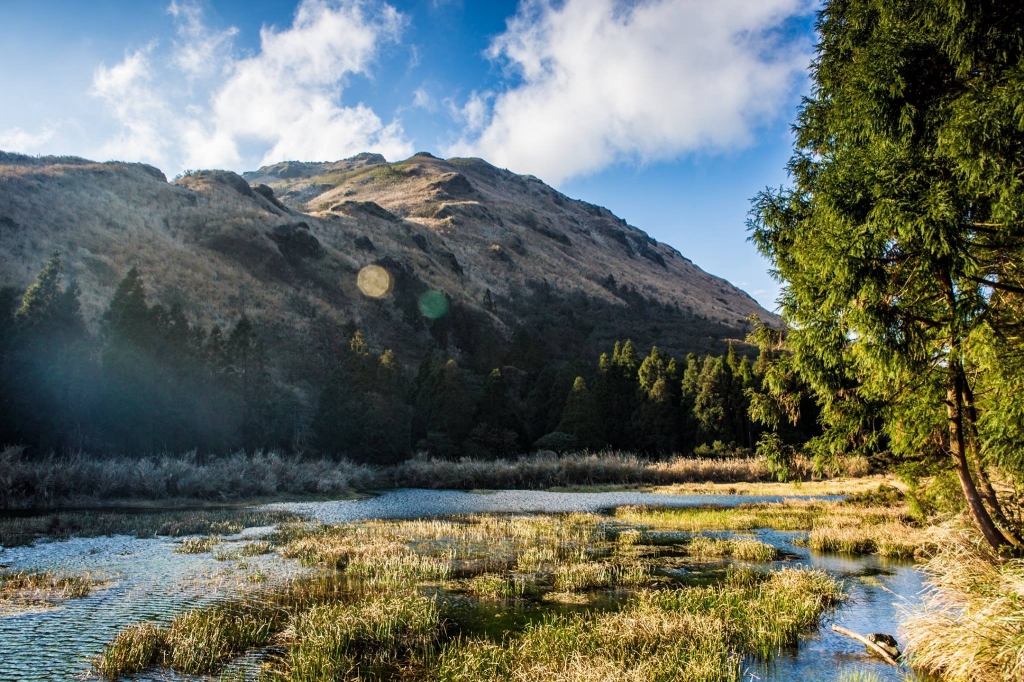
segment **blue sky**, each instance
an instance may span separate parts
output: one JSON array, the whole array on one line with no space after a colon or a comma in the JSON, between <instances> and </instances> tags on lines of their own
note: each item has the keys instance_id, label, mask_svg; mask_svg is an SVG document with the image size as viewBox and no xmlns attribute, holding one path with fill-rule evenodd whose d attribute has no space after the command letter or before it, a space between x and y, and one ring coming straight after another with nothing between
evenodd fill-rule
<instances>
[{"instance_id":1,"label":"blue sky","mask_svg":"<svg viewBox=\"0 0 1024 682\"><path fill-rule=\"evenodd\" d=\"M479 2L468 0L195 0L59 2L55 0L0 0L0 88L7 106L0 107L0 149L35 154L65 154L153 163L172 176L187 168L221 167L241 171L284 159L332 160L366 150L379 151L392 161L422 150L441 156L476 155L517 172L536 175L571 196L600 204L678 250L708 271L734 282L771 309L778 290L746 235L745 220L750 198L763 187L783 184L791 144L790 125L807 84L806 70L813 47L813 4L807 0L534 0Z\"/></svg>"}]
</instances>

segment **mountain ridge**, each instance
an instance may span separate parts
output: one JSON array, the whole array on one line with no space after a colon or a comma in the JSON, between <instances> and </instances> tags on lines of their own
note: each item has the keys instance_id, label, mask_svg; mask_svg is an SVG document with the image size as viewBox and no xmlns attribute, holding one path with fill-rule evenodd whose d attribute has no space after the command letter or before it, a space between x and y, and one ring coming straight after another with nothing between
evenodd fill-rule
<instances>
[{"instance_id":1,"label":"mountain ridge","mask_svg":"<svg viewBox=\"0 0 1024 682\"><path fill-rule=\"evenodd\" d=\"M243 313L263 322L270 337L281 344L309 336L320 321L332 329L354 326L364 330L374 343L413 358L432 344L457 355L476 356L479 344L495 346L479 364L499 362L519 329L568 334L574 352L594 350L616 337L631 336L640 343L658 343L678 352L720 349L725 339L743 339L751 313L774 325L779 321L739 288L698 268L677 250L655 240L602 207L566 197L534 177L518 175L478 159L439 159L424 152L392 164L378 154L365 153L334 162L286 161L241 174L217 170L189 172L169 182L160 170L144 164L97 162L71 157L33 157L0 152L0 286L26 287L54 248L63 250L69 274L81 287L85 317L95 323L119 278L134 264L142 270L152 300L184 306L194 321L207 326L226 324ZM394 279L394 293L385 299L367 298L357 287L357 273L371 263L386 269ZM453 308L442 325L417 313L417 299L429 289L445 293Z\"/></svg>"}]
</instances>

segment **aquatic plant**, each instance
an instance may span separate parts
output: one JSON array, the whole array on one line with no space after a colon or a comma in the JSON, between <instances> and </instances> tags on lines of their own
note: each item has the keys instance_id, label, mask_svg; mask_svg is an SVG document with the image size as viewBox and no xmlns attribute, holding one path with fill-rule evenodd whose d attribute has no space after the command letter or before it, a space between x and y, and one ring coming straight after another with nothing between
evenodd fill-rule
<instances>
[{"instance_id":1,"label":"aquatic plant","mask_svg":"<svg viewBox=\"0 0 1024 682\"><path fill-rule=\"evenodd\" d=\"M173 551L178 554L203 554L212 552L213 548L220 544L220 538L215 536L207 536L203 537L192 537L186 538L179 542Z\"/></svg>"},{"instance_id":2,"label":"aquatic plant","mask_svg":"<svg viewBox=\"0 0 1024 682\"><path fill-rule=\"evenodd\" d=\"M38 571L0 571L0 609L18 608L53 605L63 600L81 598L87 596L99 581L90 575L72 574L60 572Z\"/></svg>"},{"instance_id":3,"label":"aquatic plant","mask_svg":"<svg viewBox=\"0 0 1024 682\"><path fill-rule=\"evenodd\" d=\"M890 506L870 506L860 503L790 500L785 502L747 504L734 507L663 508L635 506L620 507L615 514L617 520L651 527L694 532L709 530L752 530L760 528L810 531L807 541L808 546L816 551L855 554L874 554L897 558L909 558L929 550L932 545L920 527L912 520L905 504ZM692 550L710 556L736 556L717 548L709 540L699 540ZM762 560L754 546L749 545L752 560Z\"/></svg>"}]
</instances>

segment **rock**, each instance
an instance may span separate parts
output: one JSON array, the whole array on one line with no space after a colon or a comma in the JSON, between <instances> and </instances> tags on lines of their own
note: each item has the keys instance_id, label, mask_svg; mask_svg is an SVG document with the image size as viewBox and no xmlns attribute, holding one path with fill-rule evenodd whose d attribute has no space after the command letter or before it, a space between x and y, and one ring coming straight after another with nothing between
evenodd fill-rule
<instances>
[{"instance_id":1,"label":"rock","mask_svg":"<svg viewBox=\"0 0 1024 682\"><path fill-rule=\"evenodd\" d=\"M421 234L415 234L411 236L412 240L418 248L425 252L428 251L428 244L427 240L425 236Z\"/></svg>"},{"instance_id":2,"label":"rock","mask_svg":"<svg viewBox=\"0 0 1024 682\"><path fill-rule=\"evenodd\" d=\"M272 188L264 184L258 184L253 186L252 185L252 190L272 203L275 207L287 214L288 210L275 196Z\"/></svg>"},{"instance_id":3,"label":"rock","mask_svg":"<svg viewBox=\"0 0 1024 682\"><path fill-rule=\"evenodd\" d=\"M322 246L316 238L311 234L308 223L304 222L278 225L266 234L275 241L281 253L290 261L305 258L318 259L324 257L324 251Z\"/></svg>"},{"instance_id":4,"label":"rock","mask_svg":"<svg viewBox=\"0 0 1024 682\"><path fill-rule=\"evenodd\" d=\"M366 251L376 251L375 247L371 240L366 235L360 235L354 239L354 244L358 249Z\"/></svg>"},{"instance_id":5,"label":"rock","mask_svg":"<svg viewBox=\"0 0 1024 682\"><path fill-rule=\"evenodd\" d=\"M894 658L900 657L900 651L898 647L898 643L896 639L890 635L882 633L870 633L865 638L874 643L889 653Z\"/></svg>"},{"instance_id":6,"label":"rock","mask_svg":"<svg viewBox=\"0 0 1024 682\"><path fill-rule=\"evenodd\" d=\"M460 200L476 198L477 193L471 182L463 175L459 173L444 174L440 179L428 185L428 190L434 191L434 199L439 201L454 200Z\"/></svg>"},{"instance_id":7,"label":"rock","mask_svg":"<svg viewBox=\"0 0 1024 682\"><path fill-rule=\"evenodd\" d=\"M368 215L384 220L395 222L400 221L399 217L372 201L355 201L349 200L332 206L330 210L332 211L345 213L349 215L359 214Z\"/></svg>"}]
</instances>

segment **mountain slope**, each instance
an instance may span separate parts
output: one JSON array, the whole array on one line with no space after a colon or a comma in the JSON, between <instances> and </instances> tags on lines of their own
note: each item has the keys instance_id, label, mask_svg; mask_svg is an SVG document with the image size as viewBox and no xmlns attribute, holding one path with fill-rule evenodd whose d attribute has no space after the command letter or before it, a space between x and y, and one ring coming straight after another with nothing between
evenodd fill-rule
<instances>
[{"instance_id":1,"label":"mountain slope","mask_svg":"<svg viewBox=\"0 0 1024 682\"><path fill-rule=\"evenodd\" d=\"M387 163L380 155L364 154L334 163L284 162L241 176L225 171L202 171L168 182L160 171L142 164L98 163L70 157L35 158L0 152L0 286L26 287L54 248L62 249L70 272L80 285L86 318L96 322L119 279L135 264L145 277L151 300L181 304L194 320L206 326L229 323L244 313L260 322L269 344L285 348L333 344L343 328L360 327L374 345L391 347L410 361L433 345L484 368L507 361L511 340L530 337L550 355L574 358L628 336L642 344L658 343L670 352L721 350L723 338L743 338L750 314L777 321L744 292L700 269L669 246L661 244L600 207L567 198L534 177L517 175L476 159L440 159L421 153L399 163ZM394 291L380 300L363 295L357 285L358 272L370 263L380 265L393 277ZM419 298L430 289L445 293L452 304L443 319L431 320L420 313Z\"/></svg>"}]
</instances>

